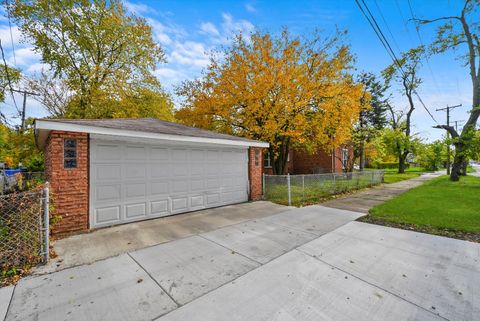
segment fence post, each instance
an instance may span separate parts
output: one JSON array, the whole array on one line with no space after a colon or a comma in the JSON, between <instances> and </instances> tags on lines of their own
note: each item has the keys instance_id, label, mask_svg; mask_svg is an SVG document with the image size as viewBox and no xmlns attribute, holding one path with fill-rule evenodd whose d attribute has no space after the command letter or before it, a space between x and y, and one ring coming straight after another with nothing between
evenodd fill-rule
<instances>
[{"instance_id":1,"label":"fence post","mask_svg":"<svg viewBox=\"0 0 480 321\"><path fill-rule=\"evenodd\" d=\"M265 173L262 173L262 184L263 192L262 190L263 194L263 198L265 198L266 193L266 189L265 182L266 182Z\"/></svg>"},{"instance_id":2,"label":"fence post","mask_svg":"<svg viewBox=\"0 0 480 321\"><path fill-rule=\"evenodd\" d=\"M44 189L43 188L44 198L44 206L43 210L44 214L44 227L43 225L44 231L44 257L45 263L47 263L49 259L49 183L47 182Z\"/></svg>"},{"instance_id":3,"label":"fence post","mask_svg":"<svg viewBox=\"0 0 480 321\"><path fill-rule=\"evenodd\" d=\"M336 177L335 172L332 172L333 180L333 193L337 192L336 191Z\"/></svg>"},{"instance_id":4,"label":"fence post","mask_svg":"<svg viewBox=\"0 0 480 321\"><path fill-rule=\"evenodd\" d=\"M304 203L304 196L305 182L304 177L305 179L305 175L302 175L302 207Z\"/></svg>"},{"instance_id":5,"label":"fence post","mask_svg":"<svg viewBox=\"0 0 480 321\"><path fill-rule=\"evenodd\" d=\"M291 174L287 173L287 179L288 195L288 206L291 206L291 188L290 179L290 175Z\"/></svg>"}]
</instances>

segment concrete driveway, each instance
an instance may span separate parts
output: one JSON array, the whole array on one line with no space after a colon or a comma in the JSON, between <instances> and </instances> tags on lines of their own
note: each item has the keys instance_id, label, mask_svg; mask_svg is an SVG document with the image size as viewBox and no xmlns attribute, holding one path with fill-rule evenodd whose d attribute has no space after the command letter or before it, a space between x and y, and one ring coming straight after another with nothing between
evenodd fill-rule
<instances>
[{"instance_id":1,"label":"concrete driveway","mask_svg":"<svg viewBox=\"0 0 480 321\"><path fill-rule=\"evenodd\" d=\"M55 273L23 279L15 288L1 288L0 298L7 298L12 291L13 297L7 307L6 320L200 320L204 321L225 320L457 320L480 320L480 303L478 293L480 286L480 244L467 242L356 222L351 222L363 214L319 206L310 206L236 224L99 261L92 264L66 269Z\"/></svg>"}]
</instances>

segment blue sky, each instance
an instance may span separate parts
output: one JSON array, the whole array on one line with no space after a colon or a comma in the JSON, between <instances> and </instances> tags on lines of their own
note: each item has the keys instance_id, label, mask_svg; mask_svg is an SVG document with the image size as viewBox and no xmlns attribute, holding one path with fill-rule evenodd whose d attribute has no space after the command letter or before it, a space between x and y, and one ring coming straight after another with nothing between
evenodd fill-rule
<instances>
[{"instance_id":1,"label":"blue sky","mask_svg":"<svg viewBox=\"0 0 480 321\"><path fill-rule=\"evenodd\" d=\"M229 44L232 35L239 31L248 32L256 28L275 33L285 26L295 34L307 34L316 29L321 29L327 35L333 33L336 28L345 29L349 31L347 39L356 57L356 67L359 72L363 70L378 73L392 62L353 0L293 1L151 1L131 1L126 3L129 10L148 19L154 30L154 36L167 53L167 63L158 66L156 73L166 90L173 94L173 88L183 80L192 79L201 75L201 71L208 63L207 52L220 46ZM419 71L424 82L418 91L426 104L439 122L445 121L445 113L435 112L436 108L462 103L465 107L452 111L452 120L466 120L468 116L467 111L471 105L471 86L467 69L461 66L461 62L455 59L454 52L430 58ZM369 6L397 54L420 44L419 35L424 43L431 41L435 29L432 25L423 27L418 34L413 23L407 0L365 0ZM4 47L8 61L28 74L38 71L43 67L37 54L32 51L29 43L20 43L20 34L14 25L12 30L15 55L13 60L10 32L7 19L3 17L0 21L0 38ZM415 16L423 18L430 18L458 13L463 1L457 0L410 0ZM431 127L436 124L419 104L414 114L414 131L429 140L439 138L444 132ZM38 103L29 100L27 115L34 117L41 117L47 114ZM406 107L406 100L393 88L393 101L398 109ZM1 108L13 117L16 113L10 98ZM17 105L22 101L20 95L17 99Z\"/></svg>"}]
</instances>

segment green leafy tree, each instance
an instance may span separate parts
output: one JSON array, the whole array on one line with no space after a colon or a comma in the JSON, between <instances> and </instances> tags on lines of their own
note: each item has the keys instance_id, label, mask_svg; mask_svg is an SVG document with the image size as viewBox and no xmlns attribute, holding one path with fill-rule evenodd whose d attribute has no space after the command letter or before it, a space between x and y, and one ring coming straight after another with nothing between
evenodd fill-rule
<instances>
[{"instance_id":1,"label":"green leafy tree","mask_svg":"<svg viewBox=\"0 0 480 321\"><path fill-rule=\"evenodd\" d=\"M424 54L425 48L422 46L411 49L407 52L402 54L401 58L396 62L387 67L382 73L388 85L392 81L396 81L400 86L400 93L407 98L408 104L407 110L399 112L394 110L390 104L386 104L391 114L392 129L399 133L396 155L397 153L399 166L398 173L404 173L406 166L406 159L412 151L410 148L411 144L405 142L409 140L412 135L411 128L411 122L413 111L415 110L414 95L416 90L422 82L421 78L418 75L419 68L421 67L421 61Z\"/></svg>"},{"instance_id":2,"label":"green leafy tree","mask_svg":"<svg viewBox=\"0 0 480 321\"><path fill-rule=\"evenodd\" d=\"M166 114L171 118L171 98L165 94L153 72L158 64L166 60L162 49L153 39L151 28L144 19L128 13L122 1L118 0L33 0L27 1L17 0L6 6L19 27L26 41L32 43L35 51L41 54L43 62L51 66L53 79L62 80L70 95L61 108L55 108L56 116L75 118L118 117L152 117ZM135 107L131 102L142 100L145 96L152 100L154 104ZM44 91L43 98L50 93Z\"/></svg>"},{"instance_id":3,"label":"green leafy tree","mask_svg":"<svg viewBox=\"0 0 480 321\"><path fill-rule=\"evenodd\" d=\"M455 154L450 177L451 181L458 181L461 175L466 174L466 164L468 160L469 150L473 145L472 139L475 135L475 129L480 113L480 32L478 15L480 0L464 0L462 9L459 15L445 16L432 19L415 19L421 25L436 23L443 23L438 26L435 39L430 47L432 54L438 54L453 50L457 53L462 61L468 68L472 85L472 107L470 111L470 115L461 132L457 132L453 126L441 125L437 127L448 131L453 139L453 143L455 147Z\"/></svg>"},{"instance_id":4,"label":"green leafy tree","mask_svg":"<svg viewBox=\"0 0 480 321\"><path fill-rule=\"evenodd\" d=\"M387 98L385 98L385 92L387 88L386 84L371 73L364 72L357 76L357 82L364 85L364 89L361 101L363 107L359 115L359 119L354 128L352 139L354 147L354 159L360 158L359 166L362 171L365 167L366 162L365 153L365 145L367 144L378 135L379 131L385 127L388 123L387 118L387 112L388 108L387 103Z\"/></svg>"},{"instance_id":5,"label":"green leafy tree","mask_svg":"<svg viewBox=\"0 0 480 321\"><path fill-rule=\"evenodd\" d=\"M432 171L436 171L444 165L442 163L446 156L446 146L444 141L440 140L437 140L433 142L428 144L419 144L417 148L416 155L415 159L419 166L420 166L427 170Z\"/></svg>"}]
</instances>

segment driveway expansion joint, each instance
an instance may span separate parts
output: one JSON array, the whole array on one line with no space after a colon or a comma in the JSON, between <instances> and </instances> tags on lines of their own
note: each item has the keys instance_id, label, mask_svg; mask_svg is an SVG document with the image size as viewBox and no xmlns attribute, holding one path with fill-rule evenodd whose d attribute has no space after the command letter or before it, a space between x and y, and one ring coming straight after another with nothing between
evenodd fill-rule
<instances>
[{"instance_id":1,"label":"driveway expansion joint","mask_svg":"<svg viewBox=\"0 0 480 321\"><path fill-rule=\"evenodd\" d=\"M127 253L128 257L129 257L146 273L160 288L177 306L177 308L181 306L170 294L167 290L162 287L157 281L141 264L130 255L130 253ZM157 318L160 317L159 315ZM161 317L163 315L162 313Z\"/></svg>"},{"instance_id":2,"label":"driveway expansion joint","mask_svg":"<svg viewBox=\"0 0 480 321\"><path fill-rule=\"evenodd\" d=\"M298 248L294 249L308 256L312 257L312 258L321 262L348 275L357 279L371 286L381 290L394 296L419 308L429 313L446 321L450 321L452 320L446 318L443 316L439 314L437 314L413 302L408 300L401 296L395 293L381 287L375 284L363 279L360 277L334 265L327 262L319 258L318 256L309 254L309 253L302 250Z\"/></svg>"}]
</instances>

